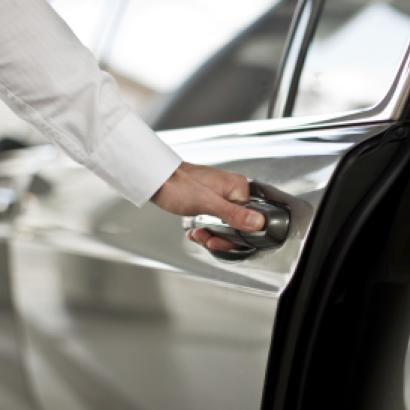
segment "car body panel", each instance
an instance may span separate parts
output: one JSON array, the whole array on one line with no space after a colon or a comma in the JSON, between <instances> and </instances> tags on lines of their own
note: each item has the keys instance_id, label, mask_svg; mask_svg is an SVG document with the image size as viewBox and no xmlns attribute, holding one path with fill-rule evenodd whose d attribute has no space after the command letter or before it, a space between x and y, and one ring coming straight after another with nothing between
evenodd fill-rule
<instances>
[{"instance_id":1,"label":"car body panel","mask_svg":"<svg viewBox=\"0 0 410 410\"><path fill-rule=\"evenodd\" d=\"M19 202L24 195L32 178L32 173L50 157L52 149L46 146L15 152L10 152L0 155L0 365L1 369L0 376L0 409L26 410L33 409L37 402L35 396L32 395L31 383L27 373L24 358L22 354L22 340L19 319L15 307L11 273L12 269L12 262L10 252L10 238L14 229L15 218L18 214Z\"/></svg>"},{"instance_id":2,"label":"car body panel","mask_svg":"<svg viewBox=\"0 0 410 410\"><path fill-rule=\"evenodd\" d=\"M17 221L13 244L15 298L24 329L32 378L43 406L51 409L62 396L68 408L74 403L81 408L127 408L207 409L247 409L260 407L267 360L278 299L292 277L314 218L337 165L346 153L359 143L385 131L391 124L364 125L336 128L323 126L310 130L286 129L280 121L272 120L255 126L256 132L240 136L241 124L237 124L238 132L227 133L220 127L208 127L170 133L175 137L174 149L188 161L211 164L243 174L257 181L269 199L286 204L291 211L291 224L288 238L282 247L259 253L246 261L233 263L219 260L185 239L180 218L164 213L150 204L139 210L86 170L69 162L64 165L59 157L44 167L38 174L53 187L48 195L32 196L26 200L25 209ZM57 397L50 392L50 382L61 394ZM43 377L33 377L38 366ZM164 140L172 136L162 133Z\"/></svg>"},{"instance_id":3,"label":"car body panel","mask_svg":"<svg viewBox=\"0 0 410 410\"><path fill-rule=\"evenodd\" d=\"M0 365L1 369L0 376L0 408L18 410L27 410L32 409L33 401L33 397L30 392L30 386L25 369L25 364L21 352L21 336L13 301L10 278L7 274L10 270L9 245L9 235L11 228L8 224L0 222L0 281L1 285L0 298Z\"/></svg>"}]
</instances>

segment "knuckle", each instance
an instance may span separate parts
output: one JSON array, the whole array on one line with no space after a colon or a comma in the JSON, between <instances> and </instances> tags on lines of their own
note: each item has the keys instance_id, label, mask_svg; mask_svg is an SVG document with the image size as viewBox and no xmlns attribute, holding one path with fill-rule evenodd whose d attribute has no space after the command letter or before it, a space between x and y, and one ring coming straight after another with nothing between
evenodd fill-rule
<instances>
[{"instance_id":1,"label":"knuckle","mask_svg":"<svg viewBox=\"0 0 410 410\"><path fill-rule=\"evenodd\" d=\"M243 189L246 196L247 197L249 197L249 185L247 179L245 179L243 183Z\"/></svg>"},{"instance_id":2,"label":"knuckle","mask_svg":"<svg viewBox=\"0 0 410 410\"><path fill-rule=\"evenodd\" d=\"M237 184L245 195L247 195L249 191L249 187L248 182L246 177L242 176L238 176L237 183Z\"/></svg>"},{"instance_id":3,"label":"knuckle","mask_svg":"<svg viewBox=\"0 0 410 410\"><path fill-rule=\"evenodd\" d=\"M247 181L245 177L239 175L235 175L231 182L229 198L232 200L244 201L248 199L249 194L249 190Z\"/></svg>"}]
</instances>

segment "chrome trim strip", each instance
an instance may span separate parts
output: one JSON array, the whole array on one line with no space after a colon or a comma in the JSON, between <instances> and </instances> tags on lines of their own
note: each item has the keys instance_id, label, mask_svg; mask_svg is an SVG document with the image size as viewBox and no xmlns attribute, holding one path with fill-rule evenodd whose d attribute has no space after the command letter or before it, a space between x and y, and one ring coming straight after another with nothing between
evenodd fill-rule
<instances>
[{"instance_id":1,"label":"chrome trim strip","mask_svg":"<svg viewBox=\"0 0 410 410\"><path fill-rule=\"evenodd\" d=\"M204 140L218 135L218 138L229 136L259 136L268 133L278 133L291 132L303 129L325 128L329 126L353 126L372 123L384 123L397 121L401 119L410 96L410 40L409 45L404 55L402 62L394 80L385 98L379 103L369 109L344 112L340 113L298 117L274 118L265 120L249 121L217 125L205 126L157 132L161 139L173 146L185 143Z\"/></svg>"},{"instance_id":2,"label":"chrome trim strip","mask_svg":"<svg viewBox=\"0 0 410 410\"><path fill-rule=\"evenodd\" d=\"M300 44L297 44L293 53L292 49L289 54L296 57L285 64L290 68L289 78L285 82L286 86L281 85L285 88L285 94L287 88L287 94L284 100L281 108L281 112L278 111L278 116L286 117L291 116L298 88L299 82L311 41L314 36L319 19L323 8L324 0L311 0L306 2L305 9L301 18L306 20L305 24L300 24L297 28L296 38L300 37Z\"/></svg>"},{"instance_id":3,"label":"chrome trim strip","mask_svg":"<svg viewBox=\"0 0 410 410\"><path fill-rule=\"evenodd\" d=\"M410 39L397 73L385 97L377 104L367 109L348 112L336 116L332 119L328 119L327 122L372 122L393 121L397 121L401 120L410 96Z\"/></svg>"},{"instance_id":4,"label":"chrome trim strip","mask_svg":"<svg viewBox=\"0 0 410 410\"><path fill-rule=\"evenodd\" d=\"M285 52L277 93L272 94L276 101L272 101L271 106L273 110L273 118L280 118L286 115L290 115L289 106L294 95L295 74L298 75L297 82L304 67L297 71L296 62L296 58L303 52L303 48L309 46L305 40L310 37L313 22L320 11L320 4L312 0L302 0L296 13L294 22L297 22L295 30L290 36L290 43ZM368 122L393 120L395 121L400 120L404 111L406 103L410 96L410 39L408 46L393 82L385 97L373 107L346 112L336 113L324 119L325 122ZM268 116L272 114L271 110L268 114Z\"/></svg>"},{"instance_id":5,"label":"chrome trim strip","mask_svg":"<svg viewBox=\"0 0 410 410\"><path fill-rule=\"evenodd\" d=\"M290 87L290 70L287 76L285 68L290 64L290 61L296 60L297 56L296 51L301 47L292 47L292 50L295 50L294 56L291 55L291 45L301 43L303 38L303 33L306 29L307 22L305 16L309 19L307 12L306 1L299 1L296 6L287 37L286 42L279 66L279 69L274 82L271 98L269 102L267 116L268 118L277 117L282 117L279 115L274 115L279 110L277 106L284 106L287 92ZM304 25L304 30L297 30L300 25ZM298 33L302 34L298 39ZM282 86L287 83L286 87Z\"/></svg>"},{"instance_id":6,"label":"chrome trim strip","mask_svg":"<svg viewBox=\"0 0 410 410\"><path fill-rule=\"evenodd\" d=\"M384 100L377 106L375 108L380 110L380 114L383 116L389 115L387 116L393 120L400 120L410 96L410 39L408 45L398 72L393 82L391 87Z\"/></svg>"}]
</instances>

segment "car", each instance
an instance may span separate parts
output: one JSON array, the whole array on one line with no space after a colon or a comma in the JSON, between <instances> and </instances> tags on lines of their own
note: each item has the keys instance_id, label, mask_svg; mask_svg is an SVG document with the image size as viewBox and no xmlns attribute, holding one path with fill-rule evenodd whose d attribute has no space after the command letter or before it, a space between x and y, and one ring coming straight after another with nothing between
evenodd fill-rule
<instances>
[{"instance_id":1,"label":"car","mask_svg":"<svg viewBox=\"0 0 410 410\"><path fill-rule=\"evenodd\" d=\"M257 237L248 237L205 215L186 220L166 213L149 204L138 210L87 170L46 144L19 148L9 141L0 159L1 264L2 280L0 403L6 409L43 409L268 410L335 409L410 410L410 294L409 221L410 189L410 7L407 0L380 1L360 0L299 0L296 6L274 84L268 82L253 108L266 106L267 119L252 119L250 106L245 109L247 118L220 124L220 116L190 117L204 125L176 129L189 105L201 107L201 75L196 74L175 94L156 121L159 128L175 128L158 132L186 161L211 165L245 175L251 182L252 206L261 208L272 223ZM214 254L185 239L184 225L198 224L242 241L239 249Z\"/></svg>"}]
</instances>

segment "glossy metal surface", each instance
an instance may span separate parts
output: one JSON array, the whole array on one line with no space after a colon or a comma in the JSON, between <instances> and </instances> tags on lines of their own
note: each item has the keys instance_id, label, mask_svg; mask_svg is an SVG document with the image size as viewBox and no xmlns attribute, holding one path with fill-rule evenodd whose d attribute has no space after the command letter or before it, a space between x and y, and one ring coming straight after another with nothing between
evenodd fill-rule
<instances>
[{"instance_id":1,"label":"glossy metal surface","mask_svg":"<svg viewBox=\"0 0 410 410\"><path fill-rule=\"evenodd\" d=\"M288 98L289 91L293 80L297 62L301 51L303 47L307 47L305 40L309 24L313 19L312 13L316 10L311 0L304 0L299 2L295 11L288 35L287 41L280 65L280 70L275 80L272 98L268 110L268 117L281 118L283 115Z\"/></svg>"},{"instance_id":2,"label":"glossy metal surface","mask_svg":"<svg viewBox=\"0 0 410 410\"><path fill-rule=\"evenodd\" d=\"M366 110L360 110L347 113L342 113L334 118L335 122L364 121L373 122L384 121L388 120L397 121L401 119L407 103L410 97L410 41L406 51L405 52L398 71L393 81L391 86L386 95L378 104Z\"/></svg>"},{"instance_id":3,"label":"glossy metal surface","mask_svg":"<svg viewBox=\"0 0 410 410\"><path fill-rule=\"evenodd\" d=\"M35 403L31 394L30 387L24 369L24 364L21 355L21 351L22 343L19 330L17 316L13 306L13 302L10 279L10 263L8 243L8 236L10 228L7 224L0 221L0 370L0 409L26 410L30 410Z\"/></svg>"},{"instance_id":4,"label":"glossy metal surface","mask_svg":"<svg viewBox=\"0 0 410 410\"><path fill-rule=\"evenodd\" d=\"M256 181L251 181L250 186L250 192L258 190L265 197L252 196L249 202L243 206L249 209L252 209L264 215L265 224L262 230L251 232L239 231L231 227L219 218L209 215L199 215L191 217L183 217L182 227L186 230L200 228L204 228L218 236L224 238L242 248L255 250L272 248L280 246L286 239L289 228L290 220L290 214L285 204L281 206L277 203L272 203L267 200L266 196L263 192L263 186Z\"/></svg>"},{"instance_id":5,"label":"glossy metal surface","mask_svg":"<svg viewBox=\"0 0 410 410\"><path fill-rule=\"evenodd\" d=\"M174 148L188 161L217 165L265 183L268 198L290 207L292 217L287 241L280 248L263 251L243 262L222 262L184 238L180 218L169 215L149 205L139 210L121 198L85 169L59 159L44 167L40 174L52 187L50 194L27 197L13 240L13 252L15 268L14 286L17 305L23 323L31 374L37 394L45 409L194 409L257 409L260 403L273 322L279 296L291 279L313 220L336 167L344 154L356 144L384 130L388 125L355 126L339 129L322 127L303 131L293 126L285 127L287 121L267 121L258 123L203 128L163 133L163 139L175 140ZM258 129L257 133L247 132L251 127Z\"/></svg>"},{"instance_id":6,"label":"glossy metal surface","mask_svg":"<svg viewBox=\"0 0 410 410\"><path fill-rule=\"evenodd\" d=\"M20 332L18 316L15 312L12 288L11 267L9 243L9 238L13 229L14 218L16 211L15 205L30 179L27 175L12 175L11 167L5 167L6 158L2 158L3 162L0 162L0 370L0 409L25 410L34 409L36 402L31 394L30 384L24 368L24 361L21 353L23 345ZM11 166L11 158L7 158Z\"/></svg>"},{"instance_id":7,"label":"glossy metal surface","mask_svg":"<svg viewBox=\"0 0 410 410\"><path fill-rule=\"evenodd\" d=\"M26 373L22 353L24 342L21 337L19 325L19 319L14 308L11 273L12 269L12 264L10 260L10 249L9 238L14 228L14 219L18 212L22 198L31 180L31 173L37 169L53 150L48 147L41 147L20 152L7 152L0 155L0 369L0 409L26 410L35 408L36 402L31 393L31 385Z\"/></svg>"}]
</instances>

